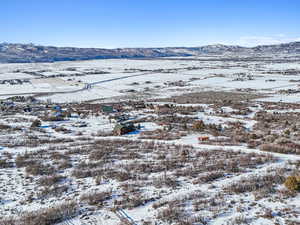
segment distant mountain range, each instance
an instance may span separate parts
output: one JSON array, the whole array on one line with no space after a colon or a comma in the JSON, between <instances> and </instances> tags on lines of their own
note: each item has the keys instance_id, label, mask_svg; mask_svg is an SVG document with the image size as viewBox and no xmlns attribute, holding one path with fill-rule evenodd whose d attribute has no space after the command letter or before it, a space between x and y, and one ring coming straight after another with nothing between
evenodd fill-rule
<instances>
[{"instance_id":1,"label":"distant mountain range","mask_svg":"<svg viewBox=\"0 0 300 225\"><path fill-rule=\"evenodd\" d=\"M113 49L91 48L60 47L36 45L32 44L22 44L0 43L0 63L18 63L41 62L70 61L75 60L102 59L125 58L147 58L170 57L180 57L206 55L233 55L237 54L242 55L259 55L282 54L292 54L300 55L300 42L293 42L289 43L272 45L263 45L250 48L246 47L227 45L223 45L219 44L215 45L210 45L199 47L177 47L155 48L123 48Z\"/></svg>"}]
</instances>

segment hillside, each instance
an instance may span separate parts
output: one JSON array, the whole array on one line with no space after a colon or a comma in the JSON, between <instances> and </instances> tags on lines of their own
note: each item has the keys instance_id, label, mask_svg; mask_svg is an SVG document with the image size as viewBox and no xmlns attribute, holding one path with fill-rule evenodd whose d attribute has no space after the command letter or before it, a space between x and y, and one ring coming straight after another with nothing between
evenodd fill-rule
<instances>
[{"instance_id":1,"label":"hillside","mask_svg":"<svg viewBox=\"0 0 300 225\"><path fill-rule=\"evenodd\" d=\"M157 48L123 48L113 49L91 48L58 47L50 46L45 46L30 44L20 44L4 43L0 44L0 63L16 63L39 62L69 61L76 60L100 59L119 58L147 58L170 57L181 56L179 57L213 54L221 55L226 54L283 54L300 54L300 42L292 42L292 43L273 45L266 45L250 48L238 46L222 45L210 45L199 47L179 47Z\"/></svg>"}]
</instances>

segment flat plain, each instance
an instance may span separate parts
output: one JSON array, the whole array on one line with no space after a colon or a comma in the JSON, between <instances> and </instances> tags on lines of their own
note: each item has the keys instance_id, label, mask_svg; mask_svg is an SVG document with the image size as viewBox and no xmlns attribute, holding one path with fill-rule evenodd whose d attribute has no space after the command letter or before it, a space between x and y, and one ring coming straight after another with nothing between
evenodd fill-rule
<instances>
[{"instance_id":1,"label":"flat plain","mask_svg":"<svg viewBox=\"0 0 300 225\"><path fill-rule=\"evenodd\" d=\"M300 120L300 67L299 60L292 56L280 55L265 57L234 57L217 55L202 57L181 57L150 59L112 59L48 63L0 64L0 182L0 225L91 224L116 225L127 224L151 225L234 224L300 224Z\"/></svg>"}]
</instances>

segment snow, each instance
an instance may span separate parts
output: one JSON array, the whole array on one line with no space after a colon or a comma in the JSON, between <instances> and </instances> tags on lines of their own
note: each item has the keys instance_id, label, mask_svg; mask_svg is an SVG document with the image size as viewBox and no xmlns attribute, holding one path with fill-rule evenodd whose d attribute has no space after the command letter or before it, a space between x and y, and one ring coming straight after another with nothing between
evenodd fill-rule
<instances>
[{"instance_id":1,"label":"snow","mask_svg":"<svg viewBox=\"0 0 300 225\"><path fill-rule=\"evenodd\" d=\"M5 79L26 78L30 79L31 84L15 85L0 85L0 95L12 95L21 94L44 93L67 92L54 94L39 98L42 99L51 99L57 102L67 102L82 101L100 99L128 95L123 92L132 89L138 92L143 92L145 88L150 88L149 95L155 95L168 96L175 91L171 88L167 88L164 83L182 80L188 83L188 87L198 89L229 90L233 90L239 88L249 88L254 89L263 93L273 93L277 90L282 89L297 88L297 83L292 83L288 80L298 80L298 75L286 76L279 74L263 74L261 70L266 71L271 68L280 68L284 69L291 68L298 69L300 64L294 63L278 63L268 64L247 62L247 67L241 62L221 62L189 60L188 59L175 61L174 57L172 60L135 60L119 59L97 60L69 62L41 63L19 64L0 64L0 78ZM255 80L237 81L233 81L237 76L238 72L252 75ZM23 71L32 71L44 76L60 75L60 73L66 77L58 78L51 78L33 77ZM79 91L88 83L95 83L111 79L111 81L92 85L91 89ZM288 96L283 96L282 101L293 102L297 102L298 95L294 97ZM90 74L83 76L75 76L90 71L103 71L108 74ZM268 101L278 101L279 96L268 98ZM140 85L130 85L134 82L138 82ZM196 78L200 80L189 81L191 78ZM265 82L270 79L275 80L274 82ZM157 72L157 70L167 70L164 72ZM15 72L17 68L21 72ZM71 71L67 70L70 68L74 69ZM160 88L155 88L155 86L160 86ZM145 81L151 81L146 84ZM79 90L76 93L71 92ZM71 81L67 80L71 77Z\"/></svg>"},{"instance_id":2,"label":"snow","mask_svg":"<svg viewBox=\"0 0 300 225\"><path fill-rule=\"evenodd\" d=\"M4 99L11 95L30 95L47 92L46 96L35 96L41 100L50 99L54 102L62 103L90 101L94 102L111 101L117 102L123 99L140 99L145 100L154 98L167 97L189 92L197 92L205 90L213 90L226 91L240 89L255 89L254 93L268 96L253 101L258 107L248 108L255 111L245 116L230 114L238 110L230 107L222 107L222 111L231 115L227 117L217 115L211 105L205 104L175 104L171 102L151 102L155 104L171 104L179 106L200 106L204 108L204 112L198 112L192 115L207 124L216 124L226 128L229 122L241 122L247 131L253 131L256 122L254 118L256 112L263 109L260 101L300 103L300 94L278 94L278 90L298 89L298 82L293 83L289 80L299 80L297 75L266 74L262 72L273 70L300 69L299 63L235 62L185 60L173 58L160 60L133 60L121 59L47 63L19 64L0 64L0 79L30 79L30 83L19 85L0 85L0 98ZM219 179L211 183L206 183L197 185L181 180L185 185L177 189L162 189L162 200L172 200L196 191L202 191L212 196L223 191L222 187L247 176L265 174L278 168L286 168L289 163L300 161L300 155L263 152L258 149L247 148L246 144L222 146L217 144L199 143L198 137L202 135L209 136L211 140L215 138L212 134L190 132L179 139L171 141L147 140L141 141L179 145L192 145L196 151L212 151L216 150L232 152L255 153L262 155L270 154L278 159L257 167L250 168L245 172ZM47 135L54 138L70 138L77 141L74 146L63 143L58 144L63 150L75 148L77 144L85 144L79 138L91 138L95 141L105 139L114 139L137 140L143 131L153 131L164 128L153 122L140 122L141 130L119 137L101 137L96 133L103 132L112 132L116 122L111 122L106 115L96 116L90 115L84 118L72 117L65 121L55 122L42 122L42 132L35 135ZM0 212L2 216L11 209L18 211L28 210L33 211L40 208L42 204L32 203L23 205L19 203L26 200L26 194L34 192L35 185L23 178L25 169L7 168L0 173L0 179L9 191L2 190L0 201ZM252 194L243 193L239 195L229 196L224 201L245 201L245 207L254 202L258 205L239 213L234 207L226 213L218 216L210 224L223 224L232 220L241 215L251 218L256 218L249 224L274 224L274 220L255 217L264 208L271 208L275 212L294 205L299 209L300 197L295 197L287 204L277 201L269 202L265 199L256 201ZM68 196L78 200L78 193L88 192L92 190L105 190L112 187L114 198L120 194L120 182L108 179L96 186L92 177L75 183L69 183L72 190L65 196L60 199L54 197L46 200L44 207L49 207L52 203L64 201ZM138 207L124 210L127 215L140 224L143 219L153 220L158 213L149 203ZM106 206L91 213L89 223L94 220L99 224L105 224L116 225L120 222L117 216ZM29 122L13 122L5 121L6 118L0 118L1 122L16 126L23 126L23 130L13 134L2 134L1 138L20 139L29 131L30 121L37 117L21 115L12 115L27 118ZM9 148L0 146L0 155L4 157L4 152L10 152L15 158L17 154L47 150L48 145L34 147L19 147ZM137 110L128 112L131 116L139 119L149 116L156 116L156 114ZM238 72L252 75L254 80L235 81ZM145 186L142 190L151 197L156 188ZM71 133L63 133L53 130L54 126L62 127L69 129ZM300 112L298 108L289 110L268 110L268 112ZM77 217L68 221L73 224L82 224L81 218ZM181 81L185 82L183 86L172 86L167 83ZM108 73L91 74L81 75L89 71L103 71ZM86 123L88 127L76 127L76 123ZM280 224L286 224L282 217L276 216ZM40 76L29 75L26 71L37 72ZM51 77L54 75L65 75L61 77ZM212 212L207 211L202 214L207 215ZM111 166L116 166L117 162L113 162ZM80 160L90 161L84 157ZM129 93L125 90L135 90ZM149 173L148 178L154 175Z\"/></svg>"}]
</instances>

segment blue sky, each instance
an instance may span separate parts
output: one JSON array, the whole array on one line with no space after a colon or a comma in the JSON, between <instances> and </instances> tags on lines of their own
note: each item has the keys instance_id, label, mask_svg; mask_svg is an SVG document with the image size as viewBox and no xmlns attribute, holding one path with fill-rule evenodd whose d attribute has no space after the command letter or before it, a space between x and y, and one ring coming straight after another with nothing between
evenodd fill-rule
<instances>
[{"instance_id":1,"label":"blue sky","mask_svg":"<svg viewBox=\"0 0 300 225\"><path fill-rule=\"evenodd\" d=\"M46 45L113 48L120 47L153 47L176 46L198 46L218 43L251 46L258 44L268 44L300 40L300 0L163 0L2 0L0 10L0 42L34 43Z\"/></svg>"}]
</instances>

